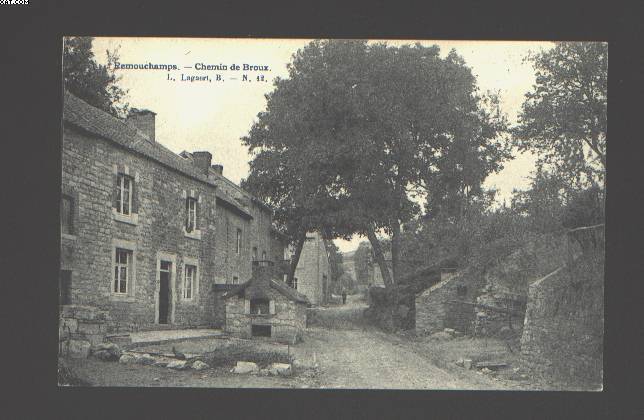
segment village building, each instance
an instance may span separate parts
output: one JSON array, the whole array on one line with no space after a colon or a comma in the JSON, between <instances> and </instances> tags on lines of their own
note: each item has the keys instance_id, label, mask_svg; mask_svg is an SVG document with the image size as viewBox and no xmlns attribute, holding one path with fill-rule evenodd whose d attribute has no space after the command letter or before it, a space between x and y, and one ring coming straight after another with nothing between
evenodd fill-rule
<instances>
[{"instance_id":1,"label":"village building","mask_svg":"<svg viewBox=\"0 0 644 420\"><path fill-rule=\"evenodd\" d=\"M313 305L323 305L329 302L331 290L330 285L331 280L330 277L329 259L324 240L318 232L308 233L303 246L298 264L295 273L292 287L307 297Z\"/></svg>"},{"instance_id":2,"label":"village building","mask_svg":"<svg viewBox=\"0 0 644 420\"><path fill-rule=\"evenodd\" d=\"M225 301L226 309L225 331L234 336L243 338L266 337L276 341L294 344L300 340L306 327L306 308L311 305L307 297L285 284L281 279L282 272L269 261L256 261L253 267L253 275L249 281L223 294L222 297Z\"/></svg>"},{"instance_id":3,"label":"village building","mask_svg":"<svg viewBox=\"0 0 644 420\"><path fill-rule=\"evenodd\" d=\"M222 165L212 165L212 154L204 151L176 154L159 143L155 136L155 112L133 109L127 120L117 119L65 91L64 99L62 161L60 303L95 307L108 313L111 331L167 326L222 326L226 317L218 297L227 288L250 280L252 260L284 260L284 244L279 234L272 229L271 209L224 177Z\"/></svg>"}]
</instances>

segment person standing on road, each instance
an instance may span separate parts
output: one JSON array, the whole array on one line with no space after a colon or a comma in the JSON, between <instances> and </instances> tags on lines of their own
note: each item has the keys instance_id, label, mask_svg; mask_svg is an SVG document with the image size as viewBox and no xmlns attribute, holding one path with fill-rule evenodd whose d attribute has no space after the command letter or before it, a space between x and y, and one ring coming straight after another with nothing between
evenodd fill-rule
<instances>
[{"instance_id":1,"label":"person standing on road","mask_svg":"<svg viewBox=\"0 0 644 420\"><path fill-rule=\"evenodd\" d=\"M346 304L346 300L347 294L345 289L343 289L342 292L342 301L343 305Z\"/></svg>"}]
</instances>

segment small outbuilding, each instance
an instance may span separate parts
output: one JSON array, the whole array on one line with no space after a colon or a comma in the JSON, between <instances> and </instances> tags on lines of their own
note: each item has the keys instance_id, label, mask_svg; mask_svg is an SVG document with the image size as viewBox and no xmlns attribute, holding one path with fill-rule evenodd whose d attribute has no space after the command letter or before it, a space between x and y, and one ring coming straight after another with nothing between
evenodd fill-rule
<instances>
[{"instance_id":1,"label":"small outbuilding","mask_svg":"<svg viewBox=\"0 0 644 420\"><path fill-rule=\"evenodd\" d=\"M280 279L281 271L275 268L271 261L254 261L252 276L250 280L223 294L226 310L225 331L237 337L246 338L265 337L274 341L294 343L300 340L306 327L306 310L311 304L307 297L290 287Z\"/></svg>"}]
</instances>

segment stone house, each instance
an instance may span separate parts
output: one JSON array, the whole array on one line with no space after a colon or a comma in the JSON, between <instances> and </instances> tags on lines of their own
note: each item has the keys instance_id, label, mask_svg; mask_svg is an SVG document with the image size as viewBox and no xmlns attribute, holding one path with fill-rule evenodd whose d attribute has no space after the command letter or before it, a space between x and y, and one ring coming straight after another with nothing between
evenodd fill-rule
<instances>
[{"instance_id":1,"label":"stone house","mask_svg":"<svg viewBox=\"0 0 644 420\"><path fill-rule=\"evenodd\" d=\"M281 270L269 262L259 261L253 265L253 274L250 280L222 295L226 306L226 314L225 331L235 336L243 338L266 337L274 341L285 342L294 344L299 341L306 327L306 308L311 305L307 297L285 284L281 278Z\"/></svg>"},{"instance_id":2,"label":"stone house","mask_svg":"<svg viewBox=\"0 0 644 420\"><path fill-rule=\"evenodd\" d=\"M308 298L313 305L323 305L329 302L330 294L330 265L327 251L324 240L320 234L316 232L312 232L307 235L294 276L294 282L292 287Z\"/></svg>"},{"instance_id":3,"label":"stone house","mask_svg":"<svg viewBox=\"0 0 644 420\"><path fill-rule=\"evenodd\" d=\"M213 165L210 152L187 152L177 155L159 143L155 136L155 113L145 110L133 110L127 120L117 119L65 91L64 98L62 160L60 303L95 307L108 313L111 330L127 330L165 325L188 326L217 326L223 324L224 316L217 297L217 285L240 284L251 277L251 262L267 255L266 259L284 255L284 243L272 229L271 211L268 207L224 177L222 165Z\"/></svg>"}]
</instances>

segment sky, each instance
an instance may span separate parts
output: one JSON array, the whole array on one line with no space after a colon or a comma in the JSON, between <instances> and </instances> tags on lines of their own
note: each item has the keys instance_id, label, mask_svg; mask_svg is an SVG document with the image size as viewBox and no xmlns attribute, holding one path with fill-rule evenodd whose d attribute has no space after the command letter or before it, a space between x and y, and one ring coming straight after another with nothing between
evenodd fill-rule
<instances>
[{"instance_id":1,"label":"sky","mask_svg":"<svg viewBox=\"0 0 644 420\"><path fill-rule=\"evenodd\" d=\"M93 49L98 62L105 64L107 60L106 50L118 50L120 64L177 64L177 71L124 69L116 70L120 86L129 92L125 100L133 107L156 112L156 140L176 153L184 151L209 151L213 156L213 164L218 163L224 165L224 175L237 183L248 174L250 156L246 147L242 145L240 138L247 134L258 113L264 110L266 105L265 95L273 89L272 80L276 77L287 77L287 65L296 51L311 41L306 39L107 38L94 39ZM476 77L481 92L492 91L500 93L502 111L507 114L511 124L515 123L525 94L530 90L535 80L534 70L530 64L522 62L528 52L551 48L552 42L513 41L444 41L422 40L423 45L439 45L443 57L453 48L461 55ZM516 154L515 159L506 163L501 173L490 175L483 186L498 189L497 199L509 198L514 189L526 189L529 182L527 177L534 168L534 156L527 154ZM364 238L355 236L351 241L335 240L336 244L342 252L353 251ZM197 71L197 65L227 65L228 71ZM182 74L186 76L208 75L211 81L181 81ZM243 64L254 66L268 66L268 71L243 71ZM417 42L416 40L387 41L391 46ZM233 63L241 66L239 71L230 70ZM221 74L224 81L215 81L216 74ZM251 81L241 81L242 74L246 74ZM168 74L175 79L168 81ZM263 75L265 80L256 80Z\"/></svg>"}]
</instances>

